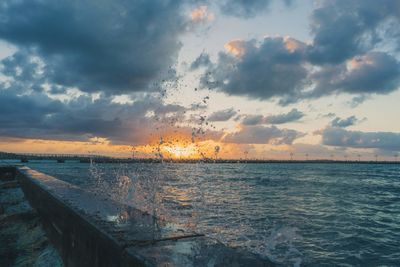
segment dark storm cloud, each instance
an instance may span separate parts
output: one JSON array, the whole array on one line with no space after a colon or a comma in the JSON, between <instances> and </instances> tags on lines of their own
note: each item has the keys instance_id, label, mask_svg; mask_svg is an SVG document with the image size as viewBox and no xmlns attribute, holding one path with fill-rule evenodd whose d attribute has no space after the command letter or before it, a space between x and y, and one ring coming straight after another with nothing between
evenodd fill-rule
<instances>
[{"instance_id":1,"label":"dark storm cloud","mask_svg":"<svg viewBox=\"0 0 400 267\"><path fill-rule=\"evenodd\" d=\"M23 49L18 51L12 55L0 61L0 73L7 77L9 81L7 84L10 87L12 82L12 89L17 93L24 93L28 90L39 92L43 92L43 86L45 82L45 78L43 72L43 67L39 59L30 55L29 51ZM0 88L6 86L6 84L2 83Z\"/></svg>"},{"instance_id":2,"label":"dark storm cloud","mask_svg":"<svg viewBox=\"0 0 400 267\"><path fill-rule=\"evenodd\" d=\"M360 121L354 116L350 116L350 117L343 119L342 119L338 117L334 118L331 122L331 125L334 127L341 127L343 128L348 127L354 125Z\"/></svg>"},{"instance_id":3,"label":"dark storm cloud","mask_svg":"<svg viewBox=\"0 0 400 267\"><path fill-rule=\"evenodd\" d=\"M31 138L57 140L64 140L87 141L94 137L106 138L113 143L126 144L142 144L147 142L157 133L161 135L158 129L162 129L163 133L170 134L179 131L179 133L190 138L192 133L192 128L175 125L180 121L184 121L187 108L174 104L166 104L159 98L147 93L131 94L130 98L135 102L122 104L113 101L113 97L103 93L94 100L90 94L84 94L78 97L72 95L65 87L54 84L44 84L45 73L43 72L41 63L34 61L38 58L21 51L3 60L0 65L2 71L7 77L0 85L0 137ZM208 138L220 138L221 132L208 131L201 137ZM63 101L51 99L60 95L69 99L68 101Z\"/></svg>"},{"instance_id":4,"label":"dark storm cloud","mask_svg":"<svg viewBox=\"0 0 400 267\"><path fill-rule=\"evenodd\" d=\"M35 81L40 82L44 81L38 79L38 69L40 68L39 63L32 60L31 59L28 51L22 50L17 52L11 56L4 59L0 62L0 69L2 73L6 76L15 78L21 81L27 82L31 82Z\"/></svg>"},{"instance_id":5,"label":"dark storm cloud","mask_svg":"<svg viewBox=\"0 0 400 267\"><path fill-rule=\"evenodd\" d=\"M71 136L94 136L107 138L114 143L130 144L135 143L146 143L152 135L157 133L157 129L161 128L166 132L172 131L177 121L183 119L184 108L180 106L171 104L163 104L158 98L145 97L136 99L134 103L130 104L123 104L115 103L109 98L102 97L94 101L90 98L86 97L81 97L69 103L68 104L68 113L62 113L54 115L47 121L48 125L63 133L67 133Z\"/></svg>"},{"instance_id":6,"label":"dark storm cloud","mask_svg":"<svg viewBox=\"0 0 400 267\"><path fill-rule=\"evenodd\" d=\"M383 52L370 52L350 59L345 63L334 65L325 65L315 70L305 67L309 63L305 54L304 44L293 39L277 38L267 38L259 45L254 41L235 41L227 44L228 52L219 54L218 62L208 67L201 81L202 86L222 91L230 95L241 95L257 99L264 99L279 98L279 104L284 105L297 102L303 99L311 99L333 94L346 93L356 95L355 101L361 102L366 99L368 94L388 94L398 89L400 85L400 62L390 54Z\"/></svg>"},{"instance_id":7,"label":"dark storm cloud","mask_svg":"<svg viewBox=\"0 0 400 267\"><path fill-rule=\"evenodd\" d=\"M137 98L133 104L121 104L112 102L112 98L102 96L95 100L87 96L81 96L67 102L63 102L49 98L45 93L33 91L20 95L12 87L7 89L0 87L0 137L7 137L30 138L61 140L73 140L86 141L95 136L106 138L115 143L142 143L148 141L149 137L159 128L172 131L176 121L183 119L184 106L170 104L163 104L158 98L146 97ZM191 129L186 129L189 136ZM150 111L151 115L147 115Z\"/></svg>"},{"instance_id":8,"label":"dark storm cloud","mask_svg":"<svg viewBox=\"0 0 400 267\"><path fill-rule=\"evenodd\" d=\"M276 96L289 96L291 94L296 94L302 89L305 84L307 76L307 70L303 63L302 49L296 49L292 50L287 47L289 41L279 37L275 38L268 37L258 45L255 40L249 41L236 41L226 44L231 53L219 53L218 63L208 68L202 79L202 85L205 87L214 88L233 95L241 95L261 99L267 99ZM296 40L296 45L302 46Z\"/></svg>"},{"instance_id":9,"label":"dark storm cloud","mask_svg":"<svg viewBox=\"0 0 400 267\"><path fill-rule=\"evenodd\" d=\"M340 147L365 148L379 149L383 150L394 151L400 151L400 133L388 132L373 132L351 131L346 130L342 128L328 127L322 131L322 142L324 145Z\"/></svg>"},{"instance_id":10,"label":"dark storm cloud","mask_svg":"<svg viewBox=\"0 0 400 267\"><path fill-rule=\"evenodd\" d=\"M227 143L248 144L274 144L276 145L285 144L289 145L293 143L294 140L305 135L300 132L294 130L288 129L280 129L274 126L269 127L259 126L244 126L240 131L226 135L223 141Z\"/></svg>"},{"instance_id":11,"label":"dark storm cloud","mask_svg":"<svg viewBox=\"0 0 400 267\"><path fill-rule=\"evenodd\" d=\"M0 5L0 38L9 42L40 58L44 65L45 77L52 83L64 86L75 87L87 92L102 91L112 94L116 93L146 90L149 83L161 75L168 76L166 69L175 62L177 53L181 45L177 37L184 30L185 20L180 10L181 1L163 0L141 1L69 1L65 0L55 1L44 0L14 1L5 0Z\"/></svg>"},{"instance_id":12,"label":"dark storm cloud","mask_svg":"<svg viewBox=\"0 0 400 267\"><path fill-rule=\"evenodd\" d=\"M24 95L18 96L13 92L9 90L4 90L0 89L0 134L6 132L8 128L16 128L23 127L27 124L33 128L40 127L47 116L51 116L53 114L65 112L64 106L61 102L50 99L46 94L36 93L32 95Z\"/></svg>"},{"instance_id":13,"label":"dark storm cloud","mask_svg":"<svg viewBox=\"0 0 400 267\"><path fill-rule=\"evenodd\" d=\"M308 51L311 62L316 64L331 63L341 63L348 59L366 52L384 41L391 41L398 42L398 33L400 18L400 2L396 0L384 0L380 1L372 0L337 0L335 1L322 1L322 5L313 11L311 18L311 26L314 37L313 42Z\"/></svg>"},{"instance_id":14,"label":"dark storm cloud","mask_svg":"<svg viewBox=\"0 0 400 267\"><path fill-rule=\"evenodd\" d=\"M398 89L400 84L400 63L394 55L400 50L400 2L395 0L374 1L337 0L335 1L322 1L317 9L313 11L311 18L311 25L313 40L307 44L292 38L268 37L261 42L238 40L227 43L226 47L228 51L220 53L217 62L208 67L202 79L202 86L219 90L231 95L240 95L256 99L268 99L275 98L279 99L279 104L284 105L297 102L304 99L318 98L327 95L345 93L355 95L355 105L359 104L370 94L387 94ZM236 1L230 4L235 7Z\"/></svg>"},{"instance_id":15,"label":"dark storm cloud","mask_svg":"<svg viewBox=\"0 0 400 267\"><path fill-rule=\"evenodd\" d=\"M228 109L217 111L213 113L208 117L208 121L214 122L219 121L227 121L231 119L231 118L237 114L237 113L233 108L229 108L231 109Z\"/></svg>"},{"instance_id":16,"label":"dark storm cloud","mask_svg":"<svg viewBox=\"0 0 400 267\"><path fill-rule=\"evenodd\" d=\"M242 122L243 125L247 125L268 124L282 124L297 121L301 119L305 114L302 112L294 108L295 109L293 109L287 113L266 116L258 115L249 115L245 116Z\"/></svg>"}]
</instances>

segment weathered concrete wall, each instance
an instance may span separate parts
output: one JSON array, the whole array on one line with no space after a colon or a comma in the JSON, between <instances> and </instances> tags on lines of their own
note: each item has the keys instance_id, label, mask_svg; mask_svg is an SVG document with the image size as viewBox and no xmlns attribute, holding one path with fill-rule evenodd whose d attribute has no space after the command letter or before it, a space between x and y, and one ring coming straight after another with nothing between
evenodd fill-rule
<instances>
[{"instance_id":1,"label":"weathered concrete wall","mask_svg":"<svg viewBox=\"0 0 400 267\"><path fill-rule=\"evenodd\" d=\"M139 210L109 200L52 177L24 167L18 167L16 175L27 198L40 215L48 236L60 253L66 266L253 266L272 266L272 263L253 254L226 247L217 241L186 230L167 227L167 222L161 221Z\"/></svg>"},{"instance_id":2,"label":"weathered concrete wall","mask_svg":"<svg viewBox=\"0 0 400 267\"><path fill-rule=\"evenodd\" d=\"M49 178L44 175L41 177L36 172L34 177L31 171L24 168L18 168L17 177L27 198L40 215L48 235L53 244L59 251L64 262L65 266L145 266L142 262L128 255L122 248L122 244L118 242L106 233L91 223L87 220L75 210L66 205L60 197L54 194L49 191L50 187L46 188L45 184L40 183L40 178Z\"/></svg>"}]
</instances>

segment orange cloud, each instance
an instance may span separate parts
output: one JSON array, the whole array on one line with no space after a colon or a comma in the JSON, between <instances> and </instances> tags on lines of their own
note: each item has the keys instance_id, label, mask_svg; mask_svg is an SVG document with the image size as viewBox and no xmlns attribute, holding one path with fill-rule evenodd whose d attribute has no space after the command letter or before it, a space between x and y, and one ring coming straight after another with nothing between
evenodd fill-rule
<instances>
[{"instance_id":1,"label":"orange cloud","mask_svg":"<svg viewBox=\"0 0 400 267\"><path fill-rule=\"evenodd\" d=\"M224 47L227 51L237 57L241 57L246 51L246 46L245 48L246 42L242 40L234 40L225 44Z\"/></svg>"},{"instance_id":2,"label":"orange cloud","mask_svg":"<svg viewBox=\"0 0 400 267\"><path fill-rule=\"evenodd\" d=\"M191 11L191 20L195 22L208 22L213 21L215 17L213 13L208 11L208 7L206 6L199 6L199 7Z\"/></svg>"},{"instance_id":3,"label":"orange cloud","mask_svg":"<svg viewBox=\"0 0 400 267\"><path fill-rule=\"evenodd\" d=\"M349 71L355 70L366 65L374 65L374 60L368 55L364 55L362 56L358 56L351 59L346 62L346 66Z\"/></svg>"},{"instance_id":4,"label":"orange cloud","mask_svg":"<svg viewBox=\"0 0 400 267\"><path fill-rule=\"evenodd\" d=\"M297 50L305 47L305 44L295 39L288 36L285 36L284 38L284 42L285 46L288 51L293 52Z\"/></svg>"}]
</instances>

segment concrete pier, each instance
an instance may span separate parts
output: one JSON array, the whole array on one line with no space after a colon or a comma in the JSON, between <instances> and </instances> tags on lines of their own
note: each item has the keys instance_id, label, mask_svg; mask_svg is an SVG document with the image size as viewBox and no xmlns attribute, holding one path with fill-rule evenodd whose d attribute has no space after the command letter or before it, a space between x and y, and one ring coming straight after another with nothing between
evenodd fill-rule
<instances>
[{"instance_id":1,"label":"concrete pier","mask_svg":"<svg viewBox=\"0 0 400 267\"><path fill-rule=\"evenodd\" d=\"M186 229L180 229L170 223L158 219L146 213L129 206L121 204L97 195L65 182L25 167L17 167L13 171L31 205L36 209L42 221L46 232L50 240L58 250L63 260L65 266L255 266L274 266L270 261L248 252L230 248L215 240L198 233L191 232Z\"/></svg>"}]
</instances>

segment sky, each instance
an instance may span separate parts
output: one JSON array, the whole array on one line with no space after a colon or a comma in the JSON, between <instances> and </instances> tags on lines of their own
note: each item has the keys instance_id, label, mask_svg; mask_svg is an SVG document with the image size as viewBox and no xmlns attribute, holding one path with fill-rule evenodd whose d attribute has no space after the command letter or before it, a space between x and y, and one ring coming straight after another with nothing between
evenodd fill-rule
<instances>
[{"instance_id":1,"label":"sky","mask_svg":"<svg viewBox=\"0 0 400 267\"><path fill-rule=\"evenodd\" d=\"M334 0L330 1L292 0L198 0L146 0L129 1L85 0L81 1L53 0L5 0L0 3L0 152L97 154L121 157L212 158L311 159L373 159L394 160L400 151L400 106L400 2L396 0Z\"/></svg>"}]
</instances>

